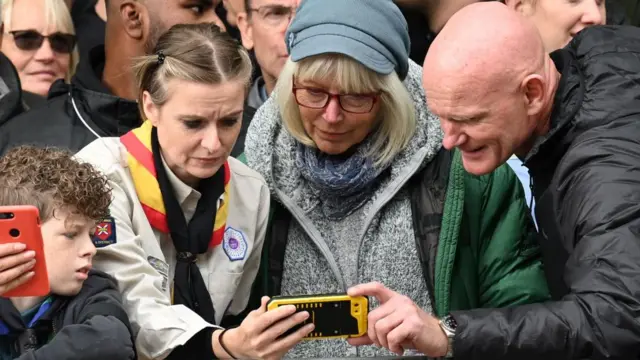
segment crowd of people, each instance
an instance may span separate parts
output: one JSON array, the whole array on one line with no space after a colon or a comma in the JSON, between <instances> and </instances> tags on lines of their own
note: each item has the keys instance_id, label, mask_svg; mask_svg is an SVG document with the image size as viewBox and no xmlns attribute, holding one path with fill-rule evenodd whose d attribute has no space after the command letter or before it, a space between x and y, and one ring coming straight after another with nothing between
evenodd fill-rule
<instances>
[{"instance_id":1,"label":"crowd of people","mask_svg":"<svg viewBox=\"0 0 640 360\"><path fill-rule=\"evenodd\" d=\"M640 355L640 35L632 2L593 0L199 0L180 2L153 0L2 0L0 72L0 206L31 205L39 210L51 294L41 297L0 297L0 359L244 359L390 357L404 356L468 359L639 359ZM273 296L342 293L370 298L367 333L359 338L302 341L315 329L308 313L287 305L267 312L267 303ZM0 233L0 296L34 278L35 253Z\"/></svg>"}]
</instances>

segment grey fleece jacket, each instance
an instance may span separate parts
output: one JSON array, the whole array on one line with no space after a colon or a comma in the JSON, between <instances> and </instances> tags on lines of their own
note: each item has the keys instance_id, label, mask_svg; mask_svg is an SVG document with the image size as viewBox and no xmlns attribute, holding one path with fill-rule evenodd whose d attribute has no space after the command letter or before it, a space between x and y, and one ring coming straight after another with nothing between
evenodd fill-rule
<instances>
[{"instance_id":1,"label":"grey fleece jacket","mask_svg":"<svg viewBox=\"0 0 640 360\"><path fill-rule=\"evenodd\" d=\"M345 292L350 285L378 280L391 289L409 297L428 313L432 311L415 244L409 196L403 185L429 162L441 148L442 134L438 118L428 112L424 92L421 84L422 68L411 61L408 75L404 83L414 102L417 120L417 128L409 145L397 155L386 175L381 175L370 199L350 216L338 221L327 220L319 205L322 200L316 196L295 165L296 142L282 126L277 104L270 98L256 113L248 132L246 146L247 164L264 176L275 199L283 204L291 213L293 217L288 234L288 242L285 254L281 293L285 295ZM387 350L368 346L354 348L342 340L302 341L286 355L292 358L307 358L392 356ZM378 306L377 300L372 299L370 310Z\"/></svg>"}]
</instances>

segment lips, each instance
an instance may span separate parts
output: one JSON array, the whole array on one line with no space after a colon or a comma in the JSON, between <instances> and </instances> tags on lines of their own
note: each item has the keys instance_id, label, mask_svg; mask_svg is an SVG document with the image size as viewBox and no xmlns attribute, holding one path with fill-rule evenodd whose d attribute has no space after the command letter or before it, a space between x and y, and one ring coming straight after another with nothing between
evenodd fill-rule
<instances>
[{"instance_id":1,"label":"lips","mask_svg":"<svg viewBox=\"0 0 640 360\"><path fill-rule=\"evenodd\" d=\"M77 272L85 274L88 274L92 267L92 266L93 265L89 264L87 265L86 265L76 271Z\"/></svg>"},{"instance_id":2,"label":"lips","mask_svg":"<svg viewBox=\"0 0 640 360\"><path fill-rule=\"evenodd\" d=\"M348 132L342 132L326 131L319 129L317 129L320 134L323 135L333 137L341 136L346 134Z\"/></svg>"}]
</instances>

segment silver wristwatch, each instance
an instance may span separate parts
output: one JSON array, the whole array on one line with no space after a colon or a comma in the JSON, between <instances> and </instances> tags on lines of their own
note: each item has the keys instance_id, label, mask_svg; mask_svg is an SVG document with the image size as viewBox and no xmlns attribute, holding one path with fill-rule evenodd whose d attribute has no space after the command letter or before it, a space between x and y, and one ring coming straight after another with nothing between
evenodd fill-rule
<instances>
[{"instance_id":1,"label":"silver wristwatch","mask_svg":"<svg viewBox=\"0 0 640 360\"><path fill-rule=\"evenodd\" d=\"M447 353L445 357L449 358L453 358L453 342L457 326L455 319L451 315L447 315L439 320L439 324L441 328L447 337L448 341Z\"/></svg>"}]
</instances>

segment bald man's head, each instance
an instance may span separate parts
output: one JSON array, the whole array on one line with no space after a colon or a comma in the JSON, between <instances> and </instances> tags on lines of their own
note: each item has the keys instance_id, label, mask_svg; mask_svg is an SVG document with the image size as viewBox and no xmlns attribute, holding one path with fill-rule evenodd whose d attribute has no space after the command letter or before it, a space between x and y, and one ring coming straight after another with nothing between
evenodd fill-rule
<instances>
[{"instance_id":1,"label":"bald man's head","mask_svg":"<svg viewBox=\"0 0 640 360\"><path fill-rule=\"evenodd\" d=\"M549 106L552 80L550 76L553 65L545 51L539 34L535 26L526 19L499 2L479 2L463 8L450 19L431 45L424 64L423 81L429 107L440 117L445 136L443 144L446 148L458 147L462 151L465 168L472 173L481 174L490 172L503 163L514 153L527 152L527 147L538 128L537 121Z\"/></svg>"},{"instance_id":2,"label":"bald man's head","mask_svg":"<svg viewBox=\"0 0 640 360\"><path fill-rule=\"evenodd\" d=\"M443 72L463 75L485 80L510 80L513 72L523 72L539 70L543 66L545 56L543 44L536 27L526 19L507 8L504 4L497 2L480 2L468 6L459 11L450 19L431 45L425 61L425 79L433 74L442 76Z\"/></svg>"}]
</instances>

